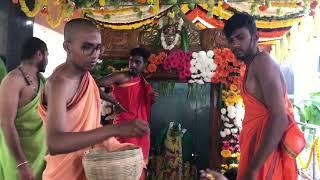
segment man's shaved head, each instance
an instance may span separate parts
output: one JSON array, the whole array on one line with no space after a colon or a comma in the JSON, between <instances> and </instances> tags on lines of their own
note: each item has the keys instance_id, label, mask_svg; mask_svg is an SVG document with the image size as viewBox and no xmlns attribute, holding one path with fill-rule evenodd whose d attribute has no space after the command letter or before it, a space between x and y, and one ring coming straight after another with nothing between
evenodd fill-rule
<instances>
[{"instance_id":1,"label":"man's shaved head","mask_svg":"<svg viewBox=\"0 0 320 180\"><path fill-rule=\"evenodd\" d=\"M73 39L73 35L75 35L75 33L83 30L88 31L99 31L98 27L91 21L87 19L81 18L76 18L78 19L73 19L66 23L64 30L64 40L66 41L70 41Z\"/></svg>"}]
</instances>

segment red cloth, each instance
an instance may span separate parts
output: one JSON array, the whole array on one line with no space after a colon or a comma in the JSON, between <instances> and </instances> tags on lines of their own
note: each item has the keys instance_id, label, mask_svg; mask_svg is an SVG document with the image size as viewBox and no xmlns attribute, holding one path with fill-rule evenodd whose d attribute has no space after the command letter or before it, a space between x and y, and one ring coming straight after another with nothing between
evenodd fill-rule
<instances>
[{"instance_id":1,"label":"red cloth","mask_svg":"<svg viewBox=\"0 0 320 180\"><path fill-rule=\"evenodd\" d=\"M285 98L285 105L289 121L289 125L277 149L272 152L260 169L257 174L257 180L297 180L298 174L295 157L300 153L305 146L305 140L303 134L300 130L294 118L293 109L286 93ZM240 162L238 172L238 178L242 176L246 170L250 159L254 155L261 143L265 128L269 120L270 113L266 106L250 94L249 94L245 88L245 79L241 93L245 106L245 116L242 125L243 128L240 134L240 152L241 150Z\"/></svg>"},{"instance_id":2,"label":"red cloth","mask_svg":"<svg viewBox=\"0 0 320 180\"><path fill-rule=\"evenodd\" d=\"M114 121L115 124L122 122L130 121L134 119L138 118L147 123L149 122L151 107L154 96L153 90L150 84L146 82L146 80L142 77L135 77L124 84L118 85L113 85L113 95L122 106L128 110L128 112L122 112L118 115ZM147 134L143 137L139 138L119 138L119 141L122 142L131 143L139 146L142 148L144 159L147 165L150 143L150 136L151 135Z\"/></svg>"}]
</instances>

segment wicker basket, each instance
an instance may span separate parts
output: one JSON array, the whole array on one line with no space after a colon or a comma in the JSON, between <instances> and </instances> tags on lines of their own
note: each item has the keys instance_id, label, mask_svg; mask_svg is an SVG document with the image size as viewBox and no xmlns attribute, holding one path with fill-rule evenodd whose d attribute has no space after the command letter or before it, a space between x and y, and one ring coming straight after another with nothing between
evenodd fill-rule
<instances>
[{"instance_id":1,"label":"wicker basket","mask_svg":"<svg viewBox=\"0 0 320 180\"><path fill-rule=\"evenodd\" d=\"M84 154L83 160L83 164L86 176L88 180L138 180L141 176L144 165L143 156L141 148L129 150L113 152L109 152L102 148L97 149L93 149L88 151Z\"/></svg>"}]
</instances>

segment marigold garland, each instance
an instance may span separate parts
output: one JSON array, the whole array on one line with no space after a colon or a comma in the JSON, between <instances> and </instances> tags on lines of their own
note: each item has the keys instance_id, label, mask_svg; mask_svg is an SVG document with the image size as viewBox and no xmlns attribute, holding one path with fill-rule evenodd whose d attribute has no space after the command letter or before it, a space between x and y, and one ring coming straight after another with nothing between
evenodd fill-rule
<instances>
[{"instance_id":1,"label":"marigold garland","mask_svg":"<svg viewBox=\"0 0 320 180\"><path fill-rule=\"evenodd\" d=\"M232 156L232 152L229 150L222 150L221 152L221 156L225 158L228 158Z\"/></svg>"},{"instance_id":2,"label":"marigold garland","mask_svg":"<svg viewBox=\"0 0 320 180\"><path fill-rule=\"evenodd\" d=\"M55 18L57 19L53 19L51 15L50 14L50 10L48 6L47 9L47 18L48 24L51 26L49 27L55 28L59 26L65 18L67 18L71 15L72 11L70 11L70 8L73 8L68 4L61 3L59 4L57 9L60 9L59 15Z\"/></svg>"},{"instance_id":3,"label":"marigold garland","mask_svg":"<svg viewBox=\"0 0 320 180\"><path fill-rule=\"evenodd\" d=\"M212 78L212 82L218 83L219 82L224 84L227 88L232 84L238 87L240 87L241 83L242 83L243 77L245 70L245 65L238 60L236 58L230 49L226 48L222 48L224 49L214 49L215 58L214 59L215 63L219 66L216 68L216 72L215 74Z\"/></svg>"},{"instance_id":4,"label":"marigold garland","mask_svg":"<svg viewBox=\"0 0 320 180\"><path fill-rule=\"evenodd\" d=\"M320 138L316 137L313 142L311 146L311 148L309 154L307 163L305 165L303 162L300 155L297 157L297 161L299 165L303 170L307 169L310 165L313 158L313 154L315 151L316 155L317 161L320 162L320 156L319 139ZM320 165L319 166L320 168Z\"/></svg>"},{"instance_id":5,"label":"marigold garland","mask_svg":"<svg viewBox=\"0 0 320 180\"><path fill-rule=\"evenodd\" d=\"M27 5L25 1L26 0L19 0L20 6L21 6L21 10L27 15L25 16L32 17L33 17L37 15L40 11L43 5L45 5L47 1L45 0L36 0L35 3L34 8L31 12Z\"/></svg>"},{"instance_id":6,"label":"marigold garland","mask_svg":"<svg viewBox=\"0 0 320 180\"><path fill-rule=\"evenodd\" d=\"M160 52L158 55L154 54L151 55L148 60L149 64L147 66L147 73L152 73L156 72L158 68L156 67L161 64L162 64L166 57L167 56L165 52Z\"/></svg>"}]
</instances>

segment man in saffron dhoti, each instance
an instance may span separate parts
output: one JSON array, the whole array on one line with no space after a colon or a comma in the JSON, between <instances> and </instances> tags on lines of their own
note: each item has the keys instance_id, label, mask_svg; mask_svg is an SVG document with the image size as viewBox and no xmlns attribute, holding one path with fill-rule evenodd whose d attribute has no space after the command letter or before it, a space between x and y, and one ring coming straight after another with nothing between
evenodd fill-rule
<instances>
[{"instance_id":1,"label":"man in saffron dhoti","mask_svg":"<svg viewBox=\"0 0 320 180\"><path fill-rule=\"evenodd\" d=\"M297 180L298 174L295 158L302 150L306 143L304 137L295 120L292 106L288 98L285 81L278 64L272 59L268 53L260 51L258 47L258 35L256 25L253 17L246 13L237 13L225 22L224 32L235 56L246 64L246 71L241 91L245 106L245 116L242 125L243 129L240 133L240 145L241 153L237 179L242 180Z\"/></svg>"},{"instance_id":2,"label":"man in saffron dhoti","mask_svg":"<svg viewBox=\"0 0 320 180\"><path fill-rule=\"evenodd\" d=\"M41 103L38 110L46 128L48 149L49 153L46 157L47 166L43 174L43 180L84 180L86 178L82 164L82 158L85 151L95 145L102 144L110 151L122 149L133 145L119 143L113 136L128 137L144 136L148 131L148 125L139 120L134 120L130 122L113 125L100 126L100 122L101 106L99 90L94 80L89 72L93 69L103 49L101 42L101 35L99 30L90 20L78 18L80 19L74 19L65 24L64 35L65 40L63 46L67 54L66 62L58 67L48 79L46 83Z\"/></svg>"}]
</instances>

